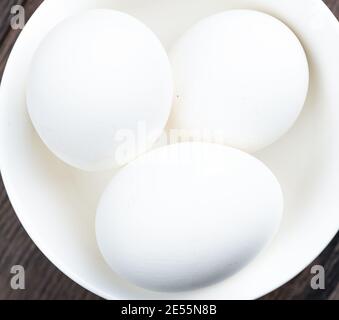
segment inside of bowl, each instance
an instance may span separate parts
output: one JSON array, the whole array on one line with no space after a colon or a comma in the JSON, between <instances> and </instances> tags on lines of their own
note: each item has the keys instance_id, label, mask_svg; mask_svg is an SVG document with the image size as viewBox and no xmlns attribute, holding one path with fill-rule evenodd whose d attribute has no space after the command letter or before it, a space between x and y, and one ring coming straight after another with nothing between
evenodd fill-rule
<instances>
[{"instance_id":1,"label":"inside of bowl","mask_svg":"<svg viewBox=\"0 0 339 320\"><path fill-rule=\"evenodd\" d=\"M338 115L337 106L339 95L335 88L339 67L334 58L339 56L339 46L332 47L333 34L330 30L333 21L324 22L324 16L329 17L328 13L320 1L308 0L296 1L292 0L278 1L252 0L103 0L99 1L89 0L47 0L25 28L8 63L1 92L1 152L5 153L1 158L2 173L10 197L17 214L31 237L52 262L75 281L94 292L106 298L153 299L202 299L255 298L275 288L292 277L310 262L321 248L331 237L329 223L334 222L333 234L338 225L338 219L335 210L339 204L335 193L339 180L337 176L339 160L335 144L339 136L335 120ZM67 166L52 155L36 135L26 111L25 96L26 79L31 58L41 40L50 28L68 16L90 8L111 8L129 13L146 23L156 33L167 49L189 27L203 17L225 10L242 8L259 10L277 17L291 27L299 37L307 53L311 74L310 90L302 115L292 130L278 142L256 155L271 168L282 185L285 198L285 214L281 230L271 245L247 267L236 275L212 287L182 294L159 294L137 288L115 276L105 263L96 244L94 226L96 207L101 194L114 172L107 172L96 174L83 172ZM322 233L326 231L327 235L321 244L313 237L315 232ZM279 274L272 278L271 273Z\"/></svg>"}]
</instances>

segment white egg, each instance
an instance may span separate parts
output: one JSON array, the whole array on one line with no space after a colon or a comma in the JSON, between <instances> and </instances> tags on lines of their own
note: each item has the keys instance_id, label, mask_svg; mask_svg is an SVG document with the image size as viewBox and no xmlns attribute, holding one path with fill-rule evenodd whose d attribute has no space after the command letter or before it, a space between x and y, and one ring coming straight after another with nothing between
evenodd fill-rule
<instances>
[{"instance_id":1,"label":"white egg","mask_svg":"<svg viewBox=\"0 0 339 320\"><path fill-rule=\"evenodd\" d=\"M33 59L28 80L27 97L28 110L35 128L49 149L68 164L78 168L91 171L107 169L120 165L149 148L162 132L169 116L173 100L173 83L171 67L167 54L155 34L135 18L120 12L102 9L88 11L63 21L52 30L41 43ZM138 139L144 132L148 132L141 142L135 142L135 147L124 160L123 151L118 148L126 148L122 144L133 143L127 139Z\"/></svg>"},{"instance_id":2,"label":"white egg","mask_svg":"<svg viewBox=\"0 0 339 320\"><path fill-rule=\"evenodd\" d=\"M140 157L117 173L103 195L97 210L96 227L97 241L103 256L114 272L130 282L140 287L163 292L184 291L211 285L232 275L249 263L270 241L277 231L282 217L283 207L283 197L279 183L269 169L257 159L239 150L217 144L199 143L181 143L157 149Z\"/></svg>"},{"instance_id":3,"label":"white egg","mask_svg":"<svg viewBox=\"0 0 339 320\"><path fill-rule=\"evenodd\" d=\"M248 152L255 152L270 145L284 135L293 125L301 112L307 95L309 82L309 70L305 51L295 34L284 24L276 18L260 12L248 10L231 10L206 18L191 28L173 47L170 54L174 75L176 101L169 125L169 129L185 129L186 133L198 138L202 136L200 131L205 130L203 141L221 142Z\"/></svg>"}]
</instances>

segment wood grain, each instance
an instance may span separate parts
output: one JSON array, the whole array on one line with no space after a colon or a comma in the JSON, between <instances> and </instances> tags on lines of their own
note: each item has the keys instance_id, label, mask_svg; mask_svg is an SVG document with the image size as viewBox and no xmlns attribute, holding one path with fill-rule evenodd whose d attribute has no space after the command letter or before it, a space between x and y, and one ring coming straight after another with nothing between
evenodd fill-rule
<instances>
[{"instance_id":1,"label":"wood grain","mask_svg":"<svg viewBox=\"0 0 339 320\"><path fill-rule=\"evenodd\" d=\"M18 220L9 201L0 177L0 299L33 300L76 300L80 299L84 300L101 299L79 286L64 275L40 252L30 239ZM297 277L281 288L261 299L264 300L280 299L289 300L311 299L334 300L339 300L339 234L320 256L305 270ZM9 25L10 17L10 9L13 4L21 4L25 6L27 19L43 1L41 0L0 0L0 80L2 75L6 62L15 41L20 32L12 30ZM10 270L12 266L17 264L25 266L27 290L17 291L10 289ZM314 265L324 265L326 272L326 290L315 291L311 289L310 284L311 277L310 268ZM326 4L339 18L339 0L326 0Z\"/></svg>"}]
</instances>

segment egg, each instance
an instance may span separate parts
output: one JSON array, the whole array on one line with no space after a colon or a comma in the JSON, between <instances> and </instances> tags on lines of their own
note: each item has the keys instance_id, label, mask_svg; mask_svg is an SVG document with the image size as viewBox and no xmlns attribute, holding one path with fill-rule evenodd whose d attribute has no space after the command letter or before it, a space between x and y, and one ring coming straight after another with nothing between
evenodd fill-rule
<instances>
[{"instance_id":1,"label":"egg","mask_svg":"<svg viewBox=\"0 0 339 320\"><path fill-rule=\"evenodd\" d=\"M170 58L173 68L175 83L175 103L168 129L172 130L176 129L185 130L185 135L202 141L222 143L251 153L262 149L277 141L294 125L302 110L308 92L309 80L309 69L306 54L296 35L282 22L267 14L251 10L231 10L208 17L197 23L180 38L170 51Z\"/></svg>"},{"instance_id":2,"label":"egg","mask_svg":"<svg viewBox=\"0 0 339 320\"><path fill-rule=\"evenodd\" d=\"M262 162L239 150L216 144L193 142L170 145L156 149L142 156L119 171L108 186L101 199L97 210L96 225L97 241L102 254L112 271L130 283L142 288L162 292L170 292L185 291L204 287L218 282L238 272L260 253L270 242L278 230L283 212L283 197L280 185L274 175Z\"/></svg>"},{"instance_id":3,"label":"egg","mask_svg":"<svg viewBox=\"0 0 339 320\"><path fill-rule=\"evenodd\" d=\"M135 18L124 13L106 9L86 11L63 21L51 30L39 46L32 60L27 83L27 103L28 111L36 131L47 146L55 155L68 164L79 169L91 171L103 170L121 166L149 148L162 133L169 116L173 98L173 83L171 67L168 56L159 40L151 30Z\"/></svg>"}]
</instances>

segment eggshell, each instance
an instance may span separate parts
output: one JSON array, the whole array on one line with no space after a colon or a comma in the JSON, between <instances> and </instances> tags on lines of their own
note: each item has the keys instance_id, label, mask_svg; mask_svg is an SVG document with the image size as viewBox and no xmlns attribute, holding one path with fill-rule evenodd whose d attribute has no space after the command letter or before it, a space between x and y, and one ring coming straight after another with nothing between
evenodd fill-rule
<instances>
[{"instance_id":1,"label":"eggshell","mask_svg":"<svg viewBox=\"0 0 339 320\"><path fill-rule=\"evenodd\" d=\"M170 54L174 74L176 99L168 129L185 129L198 140L223 143L250 152L255 152L268 146L279 139L293 126L302 110L308 92L309 78L308 63L304 49L295 34L282 22L271 16L257 11L247 10L230 10L207 18L199 22L183 35L173 47ZM209 134L200 134L209 130Z\"/></svg>"},{"instance_id":2,"label":"eggshell","mask_svg":"<svg viewBox=\"0 0 339 320\"><path fill-rule=\"evenodd\" d=\"M114 272L130 282L140 287L162 292L185 291L211 285L232 275L244 267L268 244L279 228L283 210L283 197L279 183L269 169L257 159L238 150L216 144L194 143L183 143L160 148L142 156L119 171L104 193L97 210L96 231L98 244L104 258Z\"/></svg>"},{"instance_id":3,"label":"eggshell","mask_svg":"<svg viewBox=\"0 0 339 320\"><path fill-rule=\"evenodd\" d=\"M44 142L55 155L72 166L89 171L102 170L120 166L149 148L162 132L169 116L173 98L173 82L171 68L167 54L155 34L132 16L112 10L99 9L87 11L63 21L52 30L41 43L33 59L27 84L27 104L29 113L35 128ZM128 149L126 156L123 149Z\"/></svg>"}]
</instances>

